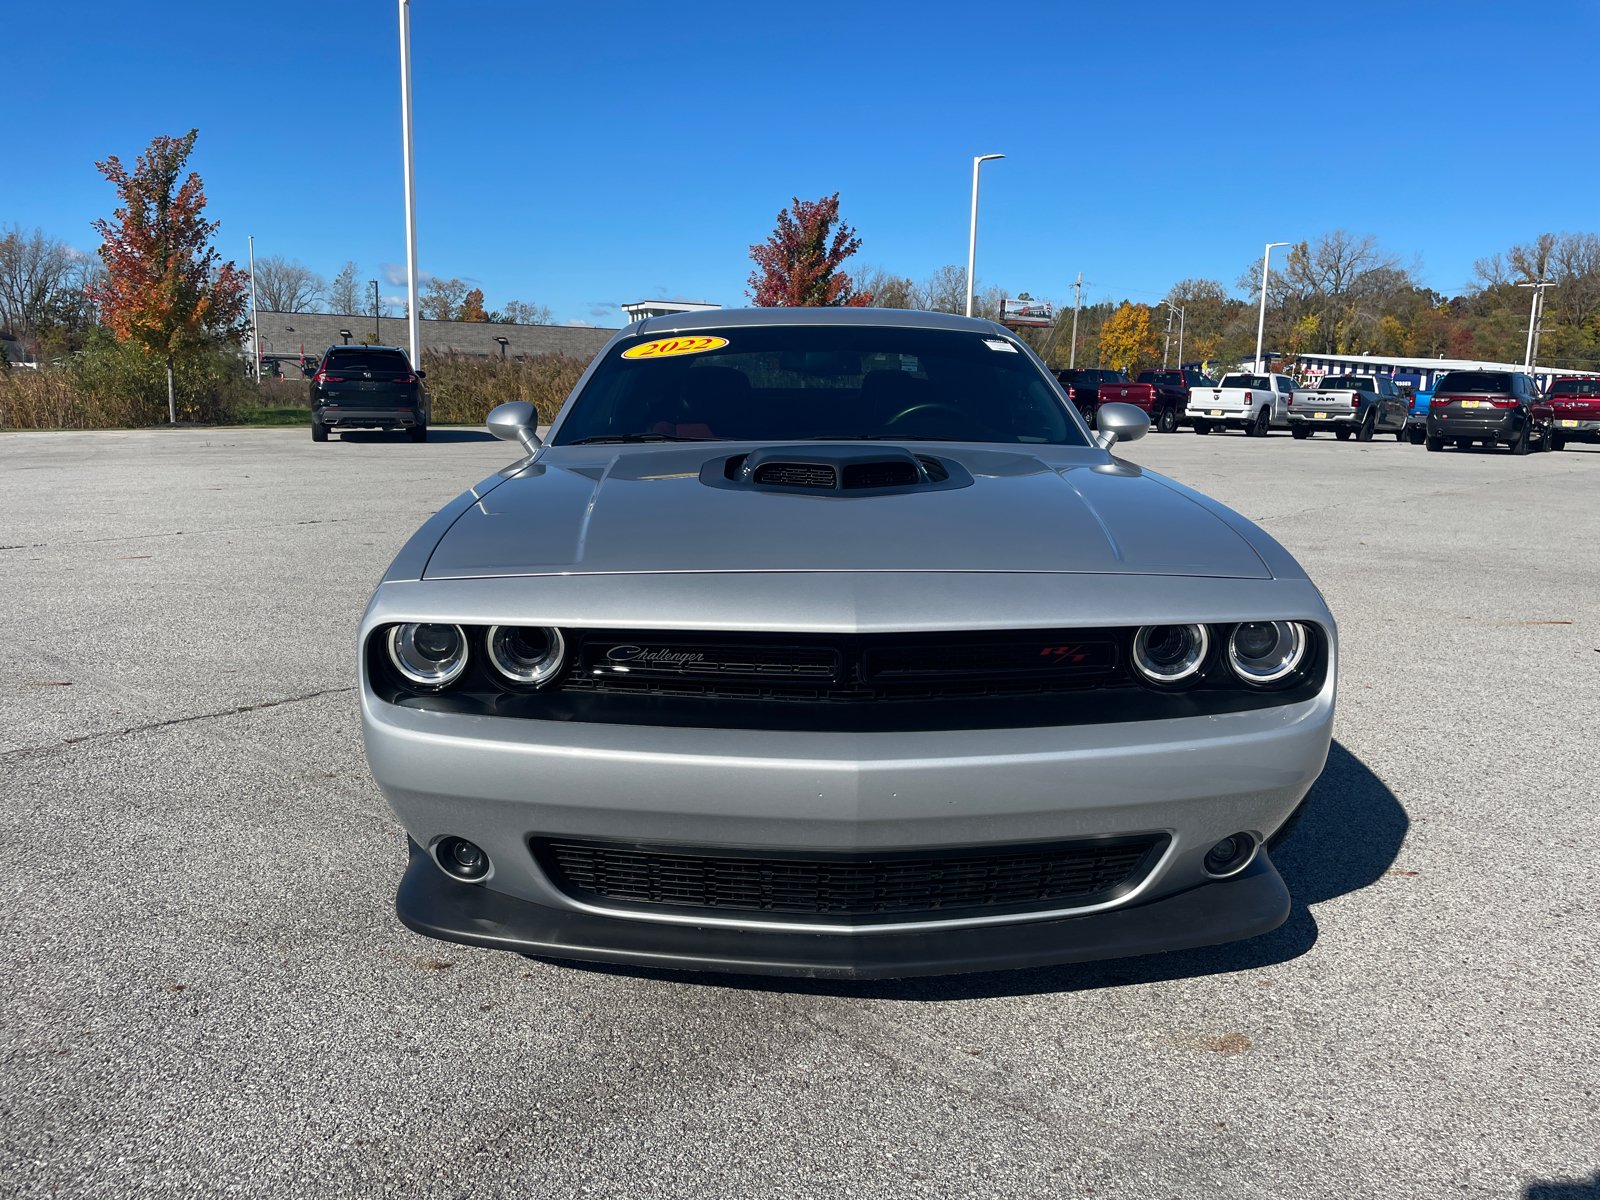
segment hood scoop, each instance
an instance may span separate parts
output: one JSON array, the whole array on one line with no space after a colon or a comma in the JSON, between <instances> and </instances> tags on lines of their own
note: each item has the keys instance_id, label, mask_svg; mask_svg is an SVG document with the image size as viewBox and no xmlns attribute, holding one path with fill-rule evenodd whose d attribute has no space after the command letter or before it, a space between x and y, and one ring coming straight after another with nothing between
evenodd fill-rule
<instances>
[{"instance_id":1,"label":"hood scoop","mask_svg":"<svg viewBox=\"0 0 1600 1200\"><path fill-rule=\"evenodd\" d=\"M863 496L946 490L972 485L973 477L955 461L914 454L902 447L820 447L808 445L767 447L746 454L721 457L707 462L700 473L701 482L708 486L733 490L811 495L839 499Z\"/></svg>"}]
</instances>

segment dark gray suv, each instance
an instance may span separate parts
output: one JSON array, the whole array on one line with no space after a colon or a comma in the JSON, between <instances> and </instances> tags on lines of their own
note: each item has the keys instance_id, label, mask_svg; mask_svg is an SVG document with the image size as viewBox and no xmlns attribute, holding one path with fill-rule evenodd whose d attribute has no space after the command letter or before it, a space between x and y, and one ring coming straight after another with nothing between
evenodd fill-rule
<instances>
[{"instance_id":1,"label":"dark gray suv","mask_svg":"<svg viewBox=\"0 0 1600 1200\"><path fill-rule=\"evenodd\" d=\"M1491 448L1498 444L1508 445L1514 454L1527 454L1531 449L1554 450L1553 409L1548 399L1542 395L1531 377L1519 371L1457 371L1446 374L1434 387L1427 414L1425 444L1428 451L1442 451L1448 441L1465 450L1477 442Z\"/></svg>"},{"instance_id":2,"label":"dark gray suv","mask_svg":"<svg viewBox=\"0 0 1600 1200\"><path fill-rule=\"evenodd\" d=\"M422 382L425 372L413 369L405 353L398 348L377 346L330 346L309 386L313 441L326 441L331 428L371 428L405 430L414 442L426 441L432 401Z\"/></svg>"}]
</instances>

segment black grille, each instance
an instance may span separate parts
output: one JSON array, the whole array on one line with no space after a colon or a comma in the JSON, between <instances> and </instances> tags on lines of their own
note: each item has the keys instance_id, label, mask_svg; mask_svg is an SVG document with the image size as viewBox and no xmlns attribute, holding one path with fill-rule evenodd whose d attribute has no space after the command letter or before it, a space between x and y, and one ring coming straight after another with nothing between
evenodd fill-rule
<instances>
[{"instance_id":1,"label":"black grille","mask_svg":"<svg viewBox=\"0 0 1600 1200\"><path fill-rule=\"evenodd\" d=\"M756 468L753 479L756 484L832 489L836 487L836 472L832 466L815 464L793 463L766 463Z\"/></svg>"},{"instance_id":2,"label":"black grille","mask_svg":"<svg viewBox=\"0 0 1600 1200\"><path fill-rule=\"evenodd\" d=\"M917 467L911 462L902 460L871 463L845 465L843 476L844 489L862 489L905 486L920 482L920 474Z\"/></svg>"},{"instance_id":3,"label":"black grille","mask_svg":"<svg viewBox=\"0 0 1600 1200\"><path fill-rule=\"evenodd\" d=\"M646 908L815 917L833 921L908 919L934 914L946 917L1081 906L1116 897L1134 887L1157 858L1165 837L1149 835L1057 845L995 848L937 854L886 853L797 857L536 839L531 846L542 869L565 892L583 901Z\"/></svg>"}]
</instances>

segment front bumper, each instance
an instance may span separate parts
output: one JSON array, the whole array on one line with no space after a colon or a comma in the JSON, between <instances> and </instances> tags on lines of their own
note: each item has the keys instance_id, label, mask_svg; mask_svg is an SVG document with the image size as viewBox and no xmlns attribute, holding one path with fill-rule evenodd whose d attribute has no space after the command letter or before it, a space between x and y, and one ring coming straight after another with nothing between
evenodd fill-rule
<instances>
[{"instance_id":1,"label":"front bumper","mask_svg":"<svg viewBox=\"0 0 1600 1200\"><path fill-rule=\"evenodd\" d=\"M362 686L363 730L370 769L418 849L399 900L405 923L434 936L537 953L711 969L849 975L961 971L1144 953L1253 936L1279 923L1285 903L1275 873L1244 901L1213 906L1244 891L1219 885L1201 866L1206 852L1223 837L1246 831L1263 843L1285 823L1323 769L1331 738L1335 677L1331 666L1323 691L1307 701L1240 713L1087 726L860 734L619 726L444 713L388 703ZM1166 834L1168 849L1135 887L1108 903L1015 914L839 926L821 919L719 910L640 912L574 898L545 876L529 847L529 838L548 837L783 851L948 850L1148 833ZM487 851L493 867L480 884L457 884L428 853L446 835L467 838ZM1144 916L1099 921L1137 908Z\"/></svg>"},{"instance_id":2,"label":"front bumper","mask_svg":"<svg viewBox=\"0 0 1600 1200\"><path fill-rule=\"evenodd\" d=\"M671 969L843 979L891 978L1006 969L1132 956L1220 944L1269 932L1288 918L1291 897L1265 850L1240 874L1154 900L1075 918L1013 923L1003 927L960 928L856 937L841 933L808 933L708 926L668 926L550 907L448 878L413 840L409 864L395 901L399 919L415 932L443 940L533 955Z\"/></svg>"}]
</instances>

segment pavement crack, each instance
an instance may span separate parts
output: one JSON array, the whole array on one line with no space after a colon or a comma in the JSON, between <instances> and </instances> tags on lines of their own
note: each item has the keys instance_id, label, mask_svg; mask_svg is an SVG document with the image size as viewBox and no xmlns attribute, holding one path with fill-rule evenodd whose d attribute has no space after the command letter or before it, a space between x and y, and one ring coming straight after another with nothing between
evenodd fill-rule
<instances>
[{"instance_id":1,"label":"pavement crack","mask_svg":"<svg viewBox=\"0 0 1600 1200\"><path fill-rule=\"evenodd\" d=\"M342 687L330 688L251 705L231 706L215 711L67 738L61 742L38 746L26 747L0 752L0 759L54 749L60 746L123 736L178 725L213 720L242 713L313 700L324 696L354 691L354 684Z\"/></svg>"}]
</instances>

